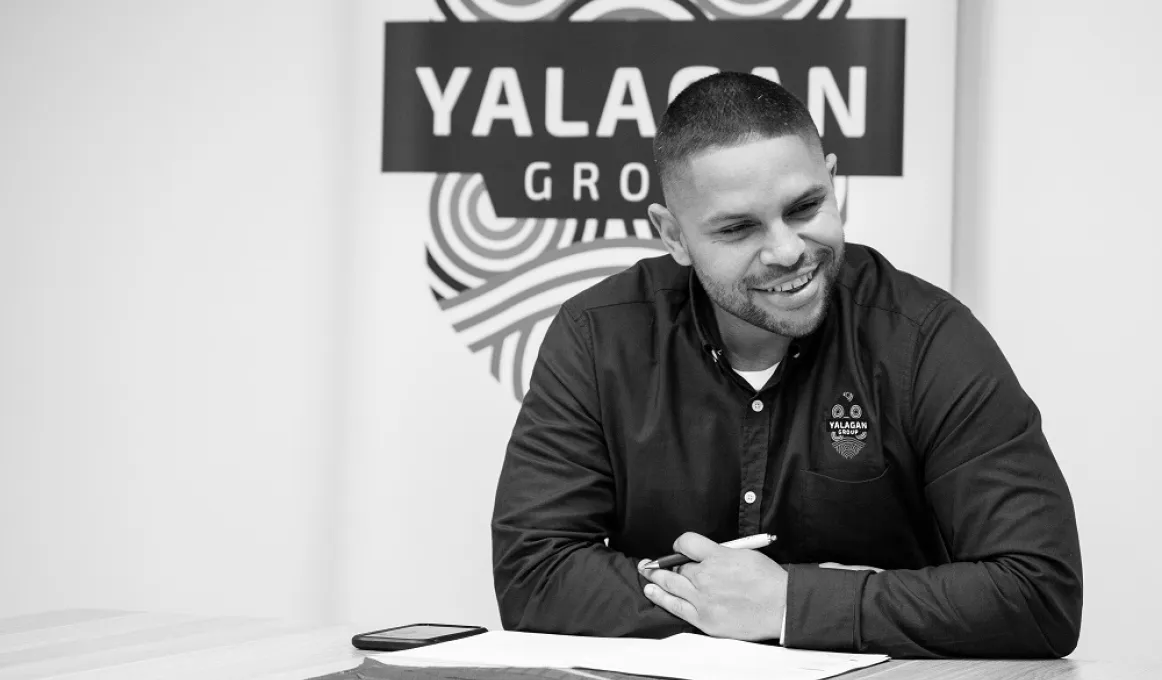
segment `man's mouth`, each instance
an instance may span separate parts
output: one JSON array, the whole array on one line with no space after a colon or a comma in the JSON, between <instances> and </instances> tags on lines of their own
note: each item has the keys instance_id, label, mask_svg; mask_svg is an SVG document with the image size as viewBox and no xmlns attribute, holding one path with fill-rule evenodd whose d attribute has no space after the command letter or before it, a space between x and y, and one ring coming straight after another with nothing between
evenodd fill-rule
<instances>
[{"instance_id":1,"label":"man's mouth","mask_svg":"<svg viewBox=\"0 0 1162 680\"><path fill-rule=\"evenodd\" d=\"M800 291L810 283L818 273L818 265L808 272L791 280L786 281L776 286L757 289L768 293L794 294Z\"/></svg>"}]
</instances>

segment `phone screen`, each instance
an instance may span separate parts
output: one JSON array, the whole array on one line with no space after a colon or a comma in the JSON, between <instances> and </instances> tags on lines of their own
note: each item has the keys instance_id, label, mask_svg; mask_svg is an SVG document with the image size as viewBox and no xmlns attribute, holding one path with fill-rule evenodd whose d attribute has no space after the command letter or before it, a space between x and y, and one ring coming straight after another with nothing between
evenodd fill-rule
<instances>
[{"instance_id":1,"label":"phone screen","mask_svg":"<svg viewBox=\"0 0 1162 680\"><path fill-rule=\"evenodd\" d=\"M400 639L423 640L468 630L473 627L467 626L452 626L430 625L413 625L382 631L364 636L369 638L384 639Z\"/></svg>"}]
</instances>

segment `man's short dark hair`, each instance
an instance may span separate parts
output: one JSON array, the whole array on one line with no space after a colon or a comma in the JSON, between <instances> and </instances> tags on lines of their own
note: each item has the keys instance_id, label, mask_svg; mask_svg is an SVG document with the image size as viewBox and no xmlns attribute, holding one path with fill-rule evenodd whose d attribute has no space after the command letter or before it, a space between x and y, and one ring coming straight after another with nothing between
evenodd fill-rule
<instances>
[{"instance_id":1,"label":"man's short dark hair","mask_svg":"<svg viewBox=\"0 0 1162 680\"><path fill-rule=\"evenodd\" d=\"M696 81L680 93L668 107L661 119L653 143L654 161L663 189L674 172L691 156L708 148L735 145L753 138L770 138L792 135L799 136L813 148L822 151L822 143L816 127L805 105L787 89L772 81L752 74L733 72L721 72Z\"/></svg>"}]
</instances>

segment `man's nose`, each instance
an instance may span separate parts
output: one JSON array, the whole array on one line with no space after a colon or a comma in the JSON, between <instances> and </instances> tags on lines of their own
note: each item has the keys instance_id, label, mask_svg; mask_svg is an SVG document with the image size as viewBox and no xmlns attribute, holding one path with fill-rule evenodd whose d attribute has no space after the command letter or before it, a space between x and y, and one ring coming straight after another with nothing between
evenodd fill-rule
<instances>
[{"instance_id":1,"label":"man's nose","mask_svg":"<svg viewBox=\"0 0 1162 680\"><path fill-rule=\"evenodd\" d=\"M797 232L781 221L777 221L768 227L760 255L761 263L768 266L777 266L789 268L797 264L807 248Z\"/></svg>"}]
</instances>

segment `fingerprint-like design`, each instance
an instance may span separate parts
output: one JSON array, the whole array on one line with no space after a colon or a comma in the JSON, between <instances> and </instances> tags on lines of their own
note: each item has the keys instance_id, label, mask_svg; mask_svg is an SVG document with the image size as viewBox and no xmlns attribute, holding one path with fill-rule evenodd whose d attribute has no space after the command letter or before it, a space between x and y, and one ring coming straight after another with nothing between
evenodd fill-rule
<instances>
[{"instance_id":1,"label":"fingerprint-like design","mask_svg":"<svg viewBox=\"0 0 1162 680\"><path fill-rule=\"evenodd\" d=\"M575 2L557 18L570 21L665 20L678 21L703 20L707 18L704 11L692 0L589 0L585 2Z\"/></svg>"},{"instance_id":2,"label":"fingerprint-like design","mask_svg":"<svg viewBox=\"0 0 1162 680\"><path fill-rule=\"evenodd\" d=\"M845 17L853 0L435 0L448 21L501 21L520 22L562 20L579 21L618 20L763 19L832 19Z\"/></svg>"},{"instance_id":3,"label":"fingerprint-like design","mask_svg":"<svg viewBox=\"0 0 1162 680\"><path fill-rule=\"evenodd\" d=\"M436 0L448 21L502 21L519 22L553 20L566 7L573 4L573 0Z\"/></svg>"},{"instance_id":4,"label":"fingerprint-like design","mask_svg":"<svg viewBox=\"0 0 1162 680\"><path fill-rule=\"evenodd\" d=\"M693 0L706 15L713 19L826 19L843 18L850 8L851 0Z\"/></svg>"},{"instance_id":5,"label":"fingerprint-like design","mask_svg":"<svg viewBox=\"0 0 1162 680\"><path fill-rule=\"evenodd\" d=\"M430 198L430 229L427 250L430 289L456 332L473 352L487 355L492 376L507 386L517 400L522 400L547 327L564 301L599 281L645 258L666 252L647 219L583 219L497 218L481 174L438 174ZM684 21L771 19L832 19L846 16L851 0L435 0L447 21L576 21L647 20ZM836 177L836 191L842 218L847 221L848 177ZM855 453L865 444L854 439Z\"/></svg>"},{"instance_id":6,"label":"fingerprint-like design","mask_svg":"<svg viewBox=\"0 0 1162 680\"><path fill-rule=\"evenodd\" d=\"M515 399L522 400L545 331L562 303L601 280L645 258L665 253L664 245L652 233L648 220L605 220L497 218L481 175L451 173L437 176L431 195L429 210L432 225L427 250L431 290L452 327L472 352L487 354L492 375L510 388Z\"/></svg>"},{"instance_id":7,"label":"fingerprint-like design","mask_svg":"<svg viewBox=\"0 0 1162 680\"><path fill-rule=\"evenodd\" d=\"M856 439L847 437L837 439L833 440L832 445L840 455L849 460L859 454L866 445L865 443Z\"/></svg>"}]
</instances>

